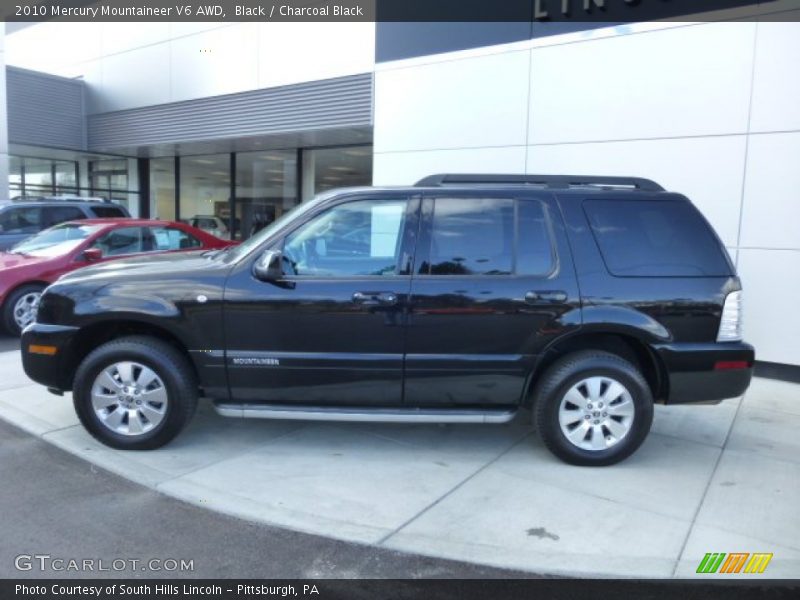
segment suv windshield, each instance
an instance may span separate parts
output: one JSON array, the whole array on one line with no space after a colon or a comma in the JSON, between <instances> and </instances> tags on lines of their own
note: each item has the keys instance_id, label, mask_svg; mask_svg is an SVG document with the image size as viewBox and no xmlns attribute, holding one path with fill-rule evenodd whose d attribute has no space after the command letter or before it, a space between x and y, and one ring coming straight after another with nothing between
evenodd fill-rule
<instances>
[{"instance_id":1,"label":"suv windshield","mask_svg":"<svg viewBox=\"0 0 800 600\"><path fill-rule=\"evenodd\" d=\"M21 242L13 247L10 252L16 254L22 254L40 257L48 257L57 256L68 252L78 246L81 242L94 233L99 230L100 226L75 223L64 223L43 231Z\"/></svg>"}]
</instances>

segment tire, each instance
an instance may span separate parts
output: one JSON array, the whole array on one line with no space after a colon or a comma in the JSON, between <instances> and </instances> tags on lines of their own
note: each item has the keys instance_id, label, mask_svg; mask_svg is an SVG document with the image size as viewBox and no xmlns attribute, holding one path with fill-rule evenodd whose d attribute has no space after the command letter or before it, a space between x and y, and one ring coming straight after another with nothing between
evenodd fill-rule
<instances>
[{"instance_id":1,"label":"tire","mask_svg":"<svg viewBox=\"0 0 800 600\"><path fill-rule=\"evenodd\" d=\"M631 363L615 354L599 351L580 351L561 358L548 368L535 388L533 416L535 426L546 447L556 456L569 464L583 466L606 466L616 464L633 454L641 445L649 433L653 417L653 396L648 384L639 370Z\"/></svg>"},{"instance_id":2,"label":"tire","mask_svg":"<svg viewBox=\"0 0 800 600\"><path fill-rule=\"evenodd\" d=\"M161 447L176 437L189 422L197 407L198 388L194 371L187 358L172 346L158 339L145 336L131 336L109 342L92 351L81 363L76 373L73 388L74 407L81 422L91 435L104 444L113 448L129 450L147 450Z\"/></svg>"},{"instance_id":3,"label":"tire","mask_svg":"<svg viewBox=\"0 0 800 600\"><path fill-rule=\"evenodd\" d=\"M14 336L20 336L22 329L29 323L35 321L36 310L40 298L45 286L38 284L26 284L12 291L7 297L3 307L2 313L3 326L8 333Z\"/></svg>"}]
</instances>

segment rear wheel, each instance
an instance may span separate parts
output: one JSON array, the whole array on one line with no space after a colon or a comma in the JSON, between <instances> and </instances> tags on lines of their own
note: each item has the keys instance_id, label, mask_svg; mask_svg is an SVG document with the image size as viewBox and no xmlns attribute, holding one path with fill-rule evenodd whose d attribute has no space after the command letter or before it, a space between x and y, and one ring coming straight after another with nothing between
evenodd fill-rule
<instances>
[{"instance_id":1,"label":"rear wheel","mask_svg":"<svg viewBox=\"0 0 800 600\"><path fill-rule=\"evenodd\" d=\"M541 438L549 450L559 458L571 464L586 466L603 466L617 463L631 455L643 442L650 430L653 416L653 402L651 390L639 370L629 362L616 355L598 351L584 351L568 355L558 361L547 370L537 386L535 394L534 421Z\"/></svg>"},{"instance_id":2,"label":"rear wheel","mask_svg":"<svg viewBox=\"0 0 800 600\"><path fill-rule=\"evenodd\" d=\"M73 388L74 407L81 422L96 439L109 446L121 449L155 449L171 441L185 426L191 418L197 406L197 387L195 375L186 357L170 345L160 340L142 336L133 336L106 343L89 354L83 361L77 371Z\"/></svg>"},{"instance_id":3,"label":"rear wheel","mask_svg":"<svg viewBox=\"0 0 800 600\"><path fill-rule=\"evenodd\" d=\"M19 336L23 328L35 320L38 306L44 287L39 284L28 284L22 286L11 292L8 296L3 306L3 324L8 333L12 335Z\"/></svg>"}]
</instances>

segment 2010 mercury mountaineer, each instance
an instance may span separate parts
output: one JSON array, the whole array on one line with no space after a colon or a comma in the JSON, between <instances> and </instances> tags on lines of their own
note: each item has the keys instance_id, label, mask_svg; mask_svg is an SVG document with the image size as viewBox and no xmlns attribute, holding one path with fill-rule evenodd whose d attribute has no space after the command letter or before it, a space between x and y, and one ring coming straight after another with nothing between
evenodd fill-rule
<instances>
[{"instance_id":1,"label":"2010 mercury mountaineer","mask_svg":"<svg viewBox=\"0 0 800 600\"><path fill-rule=\"evenodd\" d=\"M36 321L25 330L22 342L25 373L57 393L72 390L77 414L88 431L103 443L122 449L154 449L174 438L192 416L199 396L211 398L218 412L227 416L333 420L502 423L511 420L521 407L530 407L540 436L553 454L574 465L609 465L628 457L641 445L651 426L654 402L669 404L716 401L745 393L754 365L754 349L740 340L741 285L725 249L708 223L688 199L645 179L572 176L436 175L404 188L361 188L335 191L303 204L240 246L218 251L130 260L86 268L65 276L43 292Z\"/></svg>"}]
</instances>

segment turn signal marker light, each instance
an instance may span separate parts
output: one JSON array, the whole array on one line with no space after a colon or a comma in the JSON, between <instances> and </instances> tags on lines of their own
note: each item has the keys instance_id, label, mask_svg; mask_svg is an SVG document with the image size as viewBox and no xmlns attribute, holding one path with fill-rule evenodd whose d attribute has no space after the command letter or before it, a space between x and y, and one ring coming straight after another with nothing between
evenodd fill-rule
<instances>
[{"instance_id":1,"label":"turn signal marker light","mask_svg":"<svg viewBox=\"0 0 800 600\"><path fill-rule=\"evenodd\" d=\"M28 349L30 353L51 356L55 355L57 352L57 347L49 345L41 345L31 344Z\"/></svg>"}]
</instances>

